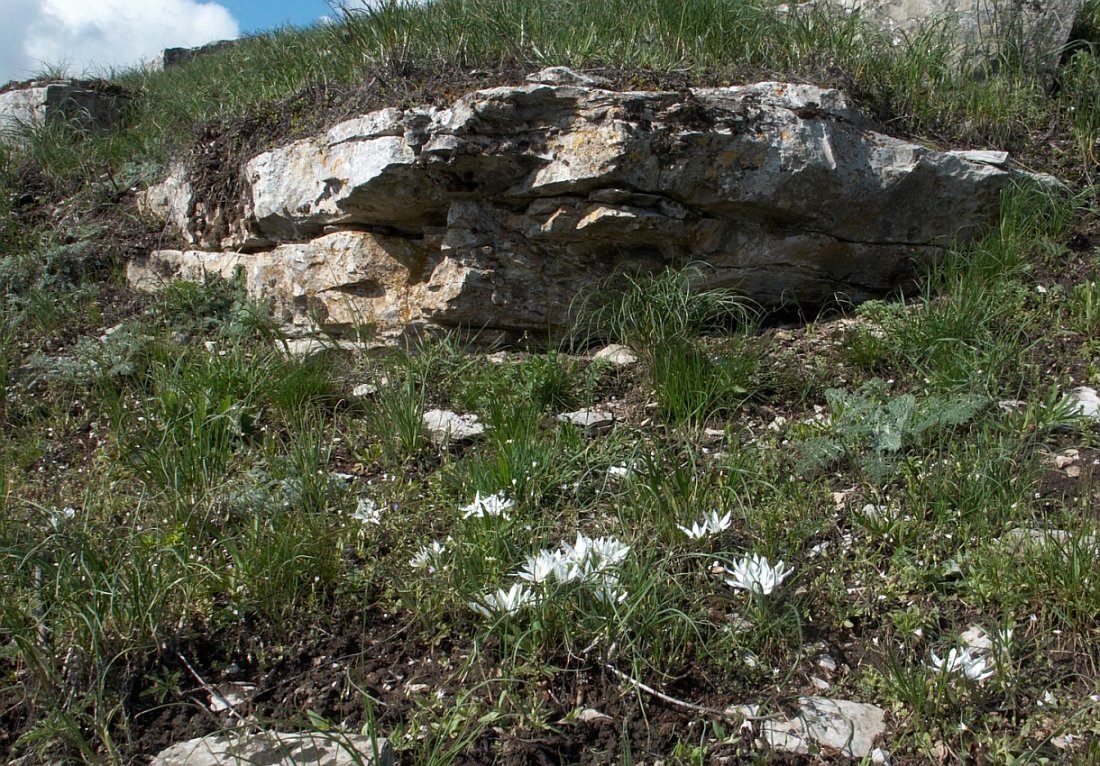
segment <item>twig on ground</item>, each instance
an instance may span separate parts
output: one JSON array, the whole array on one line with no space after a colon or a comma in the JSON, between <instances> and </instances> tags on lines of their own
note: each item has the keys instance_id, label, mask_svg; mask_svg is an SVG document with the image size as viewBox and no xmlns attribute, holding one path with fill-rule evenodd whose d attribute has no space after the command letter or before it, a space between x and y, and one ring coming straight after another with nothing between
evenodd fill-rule
<instances>
[{"instance_id":1,"label":"twig on ground","mask_svg":"<svg viewBox=\"0 0 1100 766\"><path fill-rule=\"evenodd\" d=\"M200 685L211 697L211 701L218 701L223 704L233 717L242 722L246 719L239 713L228 699L208 684L181 653L177 651L177 656L191 674Z\"/></svg>"},{"instance_id":2,"label":"twig on ground","mask_svg":"<svg viewBox=\"0 0 1100 766\"><path fill-rule=\"evenodd\" d=\"M776 719L782 717L780 713L758 716L746 715L736 711L736 706L731 706L725 710L700 705L677 699L639 681L619 670L610 664L605 664L604 667L622 680L627 682L639 690L673 706L729 720L744 720L751 721Z\"/></svg>"}]
</instances>

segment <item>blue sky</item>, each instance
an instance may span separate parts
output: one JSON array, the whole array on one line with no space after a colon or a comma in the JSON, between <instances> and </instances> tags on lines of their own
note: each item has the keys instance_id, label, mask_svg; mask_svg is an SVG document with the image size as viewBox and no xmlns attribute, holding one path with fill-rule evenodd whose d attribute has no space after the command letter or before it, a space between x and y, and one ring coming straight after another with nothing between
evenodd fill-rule
<instances>
[{"instance_id":1,"label":"blue sky","mask_svg":"<svg viewBox=\"0 0 1100 766\"><path fill-rule=\"evenodd\" d=\"M63 70L74 76L99 74L114 68L134 67L157 57L162 48L198 46L216 40L288 26L309 26L334 13L326 0L0 0L0 86L9 79L22 80L46 70ZM345 0L350 7L362 7L364 0Z\"/></svg>"},{"instance_id":2,"label":"blue sky","mask_svg":"<svg viewBox=\"0 0 1100 766\"><path fill-rule=\"evenodd\" d=\"M314 23L322 16L333 15L329 5L323 0L219 0L219 3L229 10L239 23L242 34L264 31L288 25L299 26L308 26Z\"/></svg>"}]
</instances>

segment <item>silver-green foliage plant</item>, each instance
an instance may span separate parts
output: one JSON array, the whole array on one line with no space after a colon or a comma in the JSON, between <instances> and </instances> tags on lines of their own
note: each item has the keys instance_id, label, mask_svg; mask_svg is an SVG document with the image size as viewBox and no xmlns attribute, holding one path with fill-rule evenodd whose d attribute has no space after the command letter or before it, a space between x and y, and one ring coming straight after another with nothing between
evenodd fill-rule
<instances>
[{"instance_id":1,"label":"silver-green foliage plant","mask_svg":"<svg viewBox=\"0 0 1100 766\"><path fill-rule=\"evenodd\" d=\"M799 445L798 469L802 472L811 472L845 461L860 469L872 482L879 483L888 480L894 472L898 461L906 451L916 447L939 432L969 423L989 402L986 398L971 395L931 396L920 398L910 393L890 396L885 382L875 379L862 385L855 392L844 389L830 389L825 393L831 416L820 433L802 441Z\"/></svg>"}]
</instances>

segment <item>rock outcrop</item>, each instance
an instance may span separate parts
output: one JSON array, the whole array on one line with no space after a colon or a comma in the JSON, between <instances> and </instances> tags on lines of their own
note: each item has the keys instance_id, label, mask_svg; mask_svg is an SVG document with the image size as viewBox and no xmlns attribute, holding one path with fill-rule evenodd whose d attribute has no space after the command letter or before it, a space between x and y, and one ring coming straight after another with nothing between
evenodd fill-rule
<instances>
[{"instance_id":1,"label":"rock outcrop","mask_svg":"<svg viewBox=\"0 0 1100 766\"><path fill-rule=\"evenodd\" d=\"M240 44L241 40L237 39L220 40L196 47L174 47L163 49L159 59L152 60L146 70L155 71L167 69L188 63L198 58L228 50Z\"/></svg>"},{"instance_id":2,"label":"rock outcrop","mask_svg":"<svg viewBox=\"0 0 1100 766\"><path fill-rule=\"evenodd\" d=\"M0 93L0 133L12 133L28 127L40 127L51 121L66 121L86 130L106 130L118 122L123 104L129 95L119 86L96 80L66 80L31 81L12 85Z\"/></svg>"},{"instance_id":3,"label":"rock outcrop","mask_svg":"<svg viewBox=\"0 0 1100 766\"><path fill-rule=\"evenodd\" d=\"M129 265L130 280L147 289L171 279L240 272L251 294L271 301L282 321L339 332L373 328L383 335L432 326L533 333L567 325L576 295L618 272L655 270L695 262L707 263L708 285L734 287L763 306L816 306L837 299L860 301L906 285L922 264L947 245L973 239L997 219L1000 196L1018 176L997 153L939 152L876 132L840 91L776 82L675 92L621 92L609 90L564 69L540 72L530 84L476 91L445 107L386 108L336 125L325 134L259 154L243 163L237 198L198 192L182 169L146 195L147 207L174 224L190 248L158 251Z\"/></svg>"},{"instance_id":4,"label":"rock outcrop","mask_svg":"<svg viewBox=\"0 0 1100 766\"><path fill-rule=\"evenodd\" d=\"M862 18L884 29L898 45L914 42L923 34L929 42L944 41L949 45L957 62L972 69L997 64L1003 57L1022 58L1048 72L1055 71L1074 24L1083 6L1083 0L810 0L811 5L824 5L840 9L847 13L859 13Z\"/></svg>"}]
</instances>

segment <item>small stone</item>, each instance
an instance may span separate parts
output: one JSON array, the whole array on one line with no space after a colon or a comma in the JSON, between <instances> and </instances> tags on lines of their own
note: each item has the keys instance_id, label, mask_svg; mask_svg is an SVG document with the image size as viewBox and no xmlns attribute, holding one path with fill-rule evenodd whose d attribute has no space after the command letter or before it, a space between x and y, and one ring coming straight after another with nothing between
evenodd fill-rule
<instances>
[{"instance_id":1,"label":"small stone","mask_svg":"<svg viewBox=\"0 0 1100 766\"><path fill-rule=\"evenodd\" d=\"M881 748L874 748L871 753L871 763L879 766L890 766L890 752Z\"/></svg>"},{"instance_id":2,"label":"small stone","mask_svg":"<svg viewBox=\"0 0 1100 766\"><path fill-rule=\"evenodd\" d=\"M760 706L755 704L735 704L727 707L723 712L725 716L733 718L733 717L754 718L759 714Z\"/></svg>"},{"instance_id":3,"label":"small stone","mask_svg":"<svg viewBox=\"0 0 1100 766\"><path fill-rule=\"evenodd\" d=\"M592 722L612 720L610 716L594 709L590 708L585 708L578 713L577 720L588 723Z\"/></svg>"},{"instance_id":4,"label":"small stone","mask_svg":"<svg viewBox=\"0 0 1100 766\"><path fill-rule=\"evenodd\" d=\"M626 366L634 364L638 361L637 356L626 346L615 344L611 344L596 352L593 357L594 359L603 360L613 365L620 366Z\"/></svg>"},{"instance_id":5,"label":"small stone","mask_svg":"<svg viewBox=\"0 0 1100 766\"><path fill-rule=\"evenodd\" d=\"M394 754L389 742L383 738L344 734L332 736L321 733L281 733L270 730L240 735L224 732L190 740L167 748L152 759L151 766L222 766L235 763L261 763L267 766L304 766L308 764L332 766L394 766Z\"/></svg>"},{"instance_id":6,"label":"small stone","mask_svg":"<svg viewBox=\"0 0 1100 766\"><path fill-rule=\"evenodd\" d=\"M450 443L459 443L471 441L484 433L485 428L476 415L470 414L460 415L451 411L434 409L424 413L422 420L434 443L438 446Z\"/></svg>"},{"instance_id":7,"label":"small stone","mask_svg":"<svg viewBox=\"0 0 1100 766\"><path fill-rule=\"evenodd\" d=\"M1051 737L1051 744L1060 749L1064 750L1070 748L1078 737L1076 735L1069 733L1062 734Z\"/></svg>"},{"instance_id":8,"label":"small stone","mask_svg":"<svg viewBox=\"0 0 1100 766\"><path fill-rule=\"evenodd\" d=\"M321 354L331 352L352 352L361 350L362 346L353 341L311 338L291 338L284 341L277 342L277 347L293 357L309 358Z\"/></svg>"},{"instance_id":9,"label":"small stone","mask_svg":"<svg viewBox=\"0 0 1100 766\"><path fill-rule=\"evenodd\" d=\"M546 67L538 72L527 75L525 79L529 82L542 84L561 85L573 85L591 87L602 87L610 85L610 81L600 77L587 75L565 66Z\"/></svg>"},{"instance_id":10,"label":"small stone","mask_svg":"<svg viewBox=\"0 0 1100 766\"><path fill-rule=\"evenodd\" d=\"M1074 401L1074 413L1096 420L1100 420L1100 397L1095 389L1083 386L1073 389L1069 397Z\"/></svg>"},{"instance_id":11,"label":"small stone","mask_svg":"<svg viewBox=\"0 0 1100 766\"><path fill-rule=\"evenodd\" d=\"M588 408L579 411L559 414L555 417L557 421L570 423L582 429L589 435L598 435L610 431L615 421L615 416L611 411L592 408Z\"/></svg>"},{"instance_id":12,"label":"small stone","mask_svg":"<svg viewBox=\"0 0 1100 766\"><path fill-rule=\"evenodd\" d=\"M813 686L820 691L824 692L829 690L831 688L831 684L827 681L817 676L811 676L810 681Z\"/></svg>"},{"instance_id":13,"label":"small stone","mask_svg":"<svg viewBox=\"0 0 1100 766\"><path fill-rule=\"evenodd\" d=\"M1075 449L1068 449L1055 456L1054 460L1055 468L1062 469L1078 461L1079 457L1079 452Z\"/></svg>"},{"instance_id":14,"label":"small stone","mask_svg":"<svg viewBox=\"0 0 1100 766\"><path fill-rule=\"evenodd\" d=\"M99 337L100 342L105 342L111 338L116 333L123 329L127 325L124 323L120 323L108 328Z\"/></svg>"},{"instance_id":15,"label":"small stone","mask_svg":"<svg viewBox=\"0 0 1100 766\"><path fill-rule=\"evenodd\" d=\"M1075 543L1069 531L1058 529L1024 528L1013 528L997 539L997 543L1014 552L1021 552L1030 548L1043 547L1052 544L1066 550L1067 555ZM1085 535L1079 542L1080 548L1095 551L1099 547L1097 539L1091 535Z\"/></svg>"},{"instance_id":16,"label":"small stone","mask_svg":"<svg viewBox=\"0 0 1100 766\"><path fill-rule=\"evenodd\" d=\"M617 465L608 466L607 472L608 478L618 479L622 479L630 476L633 472L633 466L624 462Z\"/></svg>"},{"instance_id":17,"label":"small stone","mask_svg":"<svg viewBox=\"0 0 1100 766\"><path fill-rule=\"evenodd\" d=\"M236 712L254 696L257 690L257 685L237 682L225 684L211 690L209 708L213 712L221 712L229 710Z\"/></svg>"},{"instance_id":18,"label":"small stone","mask_svg":"<svg viewBox=\"0 0 1100 766\"><path fill-rule=\"evenodd\" d=\"M363 383L355 386L352 390L352 396L359 398L367 398L374 395L378 392L378 388L376 385L368 383Z\"/></svg>"},{"instance_id":19,"label":"small stone","mask_svg":"<svg viewBox=\"0 0 1100 766\"><path fill-rule=\"evenodd\" d=\"M831 749L848 758L863 758L869 756L874 740L885 731L885 711L875 705L844 700L836 700L820 697L800 697L798 701L799 714L789 720L765 720L760 730L772 747L782 751L805 754L818 747Z\"/></svg>"}]
</instances>

